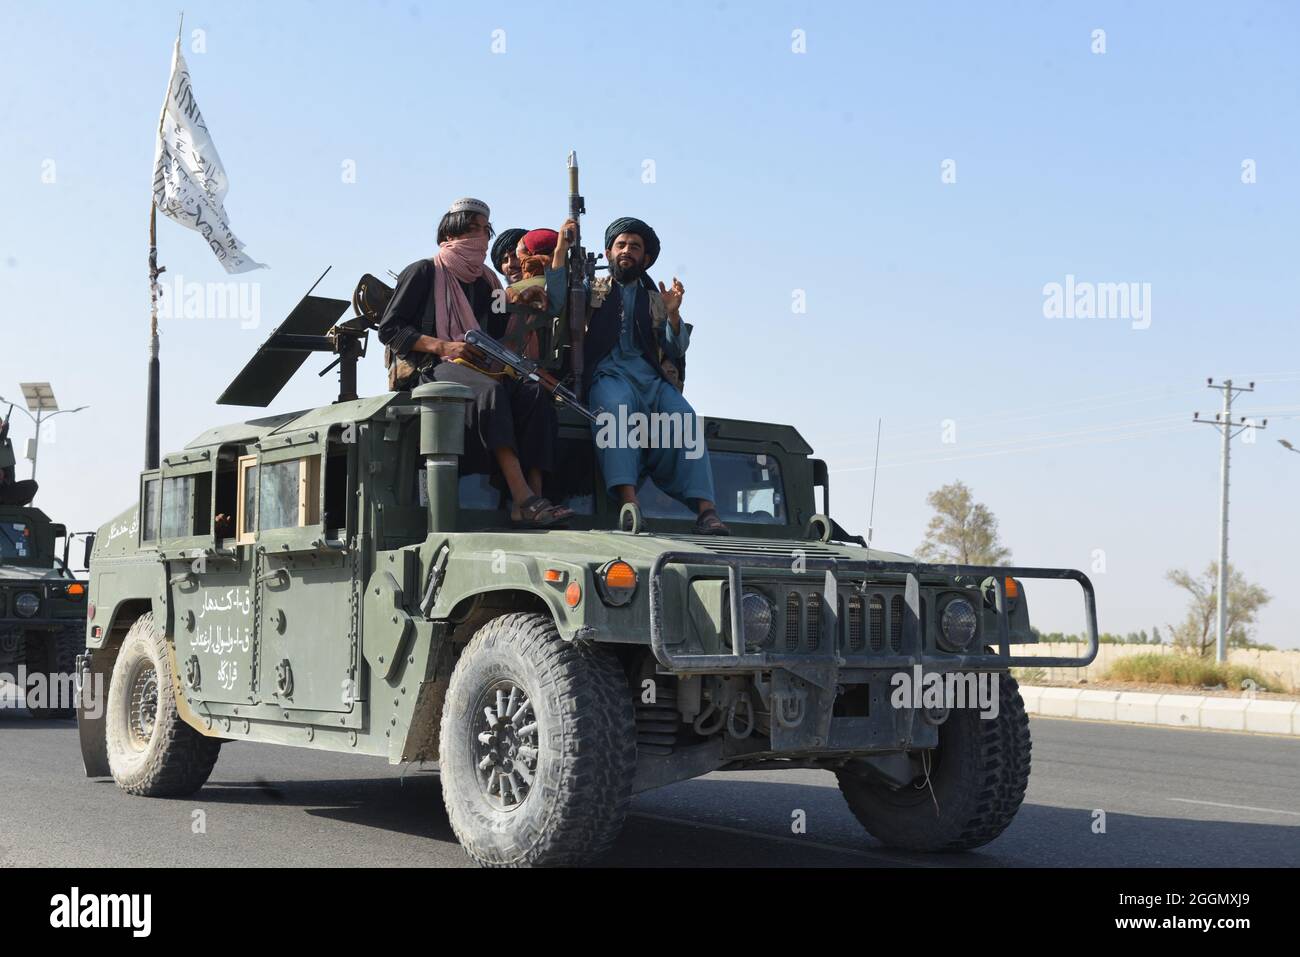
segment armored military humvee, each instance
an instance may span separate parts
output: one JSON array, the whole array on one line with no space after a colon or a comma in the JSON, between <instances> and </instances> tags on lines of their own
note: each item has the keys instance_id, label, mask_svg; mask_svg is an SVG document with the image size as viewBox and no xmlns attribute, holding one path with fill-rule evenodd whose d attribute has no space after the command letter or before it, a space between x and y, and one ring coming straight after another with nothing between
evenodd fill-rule
<instances>
[{"instance_id":1,"label":"armored military humvee","mask_svg":"<svg viewBox=\"0 0 1300 957\"><path fill-rule=\"evenodd\" d=\"M1010 666L1085 665L1098 648L1092 588L1084 574L1072 570L928 565L864 547L830 519L828 469L790 426L706 418L719 511L733 537L695 537L689 513L645 483L642 514L619 515L602 491L589 424L573 414L561 414L559 468L547 495L579 512L566 530L514 529L490 478L460 472L466 389L440 383L366 398L213 428L141 475L137 501L101 529L93 555L84 678L108 678L104 715L80 714L86 769L137 795L182 795L203 786L225 741L251 741L438 764L449 822L471 859L486 865L572 864L590 860L613 844L634 793L717 770L820 767L836 773L849 808L885 844L914 849L972 849L1000 835L1022 802L1030 767L1029 723ZM1024 579L1072 579L1083 588L1090 647L1079 659L1019 658L1011 646L1032 640ZM987 713L940 698L898 697L895 677L995 675L998 701ZM260 360L260 399L274 360ZM304 341L292 330L278 354Z\"/></svg>"},{"instance_id":2,"label":"armored military humvee","mask_svg":"<svg viewBox=\"0 0 1300 957\"><path fill-rule=\"evenodd\" d=\"M43 511L29 505L0 505L0 672L14 680L13 687L0 690L5 702L16 701L18 692L24 693L27 710L35 717L71 717L76 657L84 647L87 584L77 579L67 564L69 539L65 527L51 522ZM56 554L56 542L61 536L65 543L62 556Z\"/></svg>"}]
</instances>

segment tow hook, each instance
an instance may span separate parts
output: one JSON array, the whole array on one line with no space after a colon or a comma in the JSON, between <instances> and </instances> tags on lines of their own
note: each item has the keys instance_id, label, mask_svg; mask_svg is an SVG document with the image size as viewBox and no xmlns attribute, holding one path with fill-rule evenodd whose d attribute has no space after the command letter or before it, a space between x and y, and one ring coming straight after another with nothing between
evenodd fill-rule
<instances>
[{"instance_id":1,"label":"tow hook","mask_svg":"<svg viewBox=\"0 0 1300 957\"><path fill-rule=\"evenodd\" d=\"M773 714L779 724L784 728L793 729L802 724L806 716L807 708L807 693L802 689L792 689L788 692L773 692L772 697L772 706Z\"/></svg>"}]
</instances>

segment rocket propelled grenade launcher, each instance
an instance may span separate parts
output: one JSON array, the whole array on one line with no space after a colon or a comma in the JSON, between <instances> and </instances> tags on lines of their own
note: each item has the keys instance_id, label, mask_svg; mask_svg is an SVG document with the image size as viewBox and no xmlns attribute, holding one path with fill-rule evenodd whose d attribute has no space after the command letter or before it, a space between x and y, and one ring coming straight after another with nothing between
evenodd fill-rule
<instances>
[{"instance_id":1,"label":"rocket propelled grenade launcher","mask_svg":"<svg viewBox=\"0 0 1300 957\"><path fill-rule=\"evenodd\" d=\"M572 408L593 424L597 423L597 418L604 410L599 408L594 412L587 408L570 389L565 386L552 374L543 368L535 361L514 352L480 329L467 331L464 338L465 342L486 357L511 369L524 379L536 382L558 400Z\"/></svg>"},{"instance_id":2,"label":"rocket propelled grenade launcher","mask_svg":"<svg viewBox=\"0 0 1300 957\"><path fill-rule=\"evenodd\" d=\"M567 311L570 345L570 366L575 384L582 383L583 365L583 348L585 332L588 284L594 280L595 268L595 254L586 252L581 243L581 217L585 212L585 199L580 195L579 180L579 170L575 150L568 154L569 200L568 215L577 225L569 239L571 244L567 254L568 298Z\"/></svg>"}]
</instances>

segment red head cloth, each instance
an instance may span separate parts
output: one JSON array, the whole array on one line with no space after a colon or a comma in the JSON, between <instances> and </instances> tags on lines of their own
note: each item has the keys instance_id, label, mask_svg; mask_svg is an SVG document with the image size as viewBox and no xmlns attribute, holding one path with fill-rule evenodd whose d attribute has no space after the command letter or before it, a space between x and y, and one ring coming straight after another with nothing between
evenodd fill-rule
<instances>
[{"instance_id":1,"label":"red head cloth","mask_svg":"<svg viewBox=\"0 0 1300 957\"><path fill-rule=\"evenodd\" d=\"M558 241L558 233L551 229L542 228L529 231L523 236L522 241L526 249L533 254L549 254L553 252Z\"/></svg>"}]
</instances>

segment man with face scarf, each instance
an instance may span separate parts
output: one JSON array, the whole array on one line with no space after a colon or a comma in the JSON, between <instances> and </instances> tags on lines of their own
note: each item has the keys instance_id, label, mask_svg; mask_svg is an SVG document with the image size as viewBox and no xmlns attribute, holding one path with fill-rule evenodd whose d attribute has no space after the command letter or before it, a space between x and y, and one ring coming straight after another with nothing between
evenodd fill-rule
<instances>
[{"instance_id":1,"label":"man with face scarf","mask_svg":"<svg viewBox=\"0 0 1300 957\"><path fill-rule=\"evenodd\" d=\"M609 494L622 503L636 503L639 483L648 474L660 490L697 511L696 532L707 534L729 535L715 508L711 466L694 410L680 392L680 379L691 328L681 320L680 307L685 288L675 277L671 288L653 282L645 272L657 259L661 245L655 231L641 220L627 217L613 221L604 233L610 279L596 281L591 292L584 346L584 365L581 393L592 407L604 409L623 423L639 412L653 423L657 415L667 414L683 423L679 436L699 435L698 455L685 448L636 447L631 440L602 441L602 423L593 423L601 468ZM569 220L561 229L546 283L554 308L562 305L567 279L565 259L575 224Z\"/></svg>"},{"instance_id":2,"label":"man with face scarf","mask_svg":"<svg viewBox=\"0 0 1300 957\"><path fill-rule=\"evenodd\" d=\"M465 453L460 464L463 472L490 474L494 465L500 469L513 501L512 516L519 524L543 528L573 516L569 508L554 505L541 495L543 474L552 470L557 419L553 401L539 385L502 375L490 375L471 365L464 333L479 328L498 338L508 321L498 279L485 263L493 233L487 204L473 198L458 199L441 219L437 231L438 251L432 258L419 260L404 269L378 327L378 340L419 369L416 384L433 381L458 382L474 391L467 408Z\"/></svg>"}]
</instances>

